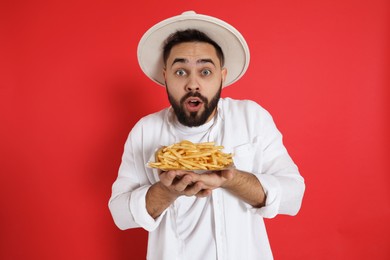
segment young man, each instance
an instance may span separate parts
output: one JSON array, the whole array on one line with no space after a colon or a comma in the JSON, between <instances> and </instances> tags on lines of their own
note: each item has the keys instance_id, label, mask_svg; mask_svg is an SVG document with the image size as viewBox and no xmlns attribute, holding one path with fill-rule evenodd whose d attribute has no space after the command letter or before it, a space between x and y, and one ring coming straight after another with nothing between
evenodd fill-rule
<instances>
[{"instance_id":1,"label":"young man","mask_svg":"<svg viewBox=\"0 0 390 260\"><path fill-rule=\"evenodd\" d=\"M249 63L249 50L244 38L236 29L221 20L192 12L187 12L158 23L145 33L139 44L138 57L140 65L146 75L159 84L165 86L171 107L142 118L133 128L126 142L118 177L114 184L109 204L114 221L120 229L142 227L149 232L147 259L273 259L263 220L281 214L295 215L299 211L305 187L304 181L282 143L282 137L269 114L255 102L220 98L222 89L236 81L245 73ZM182 140L195 142L213 142L224 147L224 151L233 153L235 169L211 171L200 174L190 171L175 170L159 171L148 168L147 163L154 155L156 148L176 143Z\"/></svg>"}]
</instances>

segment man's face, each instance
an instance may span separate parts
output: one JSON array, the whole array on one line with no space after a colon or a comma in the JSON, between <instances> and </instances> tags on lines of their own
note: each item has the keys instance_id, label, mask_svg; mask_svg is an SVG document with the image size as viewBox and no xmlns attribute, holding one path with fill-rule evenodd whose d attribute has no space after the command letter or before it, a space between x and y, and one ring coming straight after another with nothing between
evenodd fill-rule
<instances>
[{"instance_id":1,"label":"man's face","mask_svg":"<svg viewBox=\"0 0 390 260\"><path fill-rule=\"evenodd\" d=\"M221 67L220 61L217 56L215 48L211 44L200 42L190 42L179 44L173 47L167 60L164 74L168 96L170 102L180 123L187 126L199 126L209 121L215 114L218 101L220 97L222 86L227 73L226 69Z\"/></svg>"}]
</instances>

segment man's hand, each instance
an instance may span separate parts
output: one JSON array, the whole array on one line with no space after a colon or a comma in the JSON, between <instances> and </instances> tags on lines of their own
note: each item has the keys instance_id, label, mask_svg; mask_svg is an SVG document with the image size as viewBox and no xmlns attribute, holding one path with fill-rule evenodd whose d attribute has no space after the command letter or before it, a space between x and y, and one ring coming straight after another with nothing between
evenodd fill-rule
<instances>
[{"instance_id":1,"label":"man's hand","mask_svg":"<svg viewBox=\"0 0 390 260\"><path fill-rule=\"evenodd\" d=\"M192 181L198 183L202 183L203 190L200 190L195 196L206 196L211 194L211 191L217 188L223 188L229 191L233 194L254 207L261 207L265 205L266 196L262 186L256 176L250 173L245 172L234 169L227 170L206 172L201 174L197 174L192 172L188 173L192 178ZM206 194L205 195L204 190L207 190Z\"/></svg>"},{"instance_id":2,"label":"man's hand","mask_svg":"<svg viewBox=\"0 0 390 260\"><path fill-rule=\"evenodd\" d=\"M192 172L185 171L181 170L176 170L178 171L173 171L161 172L159 178L160 176L160 181L163 186L171 193L173 197L178 197L183 195L187 196L191 196L195 195L200 191L205 188L203 183L197 181L198 175Z\"/></svg>"},{"instance_id":3,"label":"man's hand","mask_svg":"<svg viewBox=\"0 0 390 260\"><path fill-rule=\"evenodd\" d=\"M236 196L254 207L261 207L265 205L266 195L258 179L253 174L233 169L218 171L212 171L199 174L189 171L183 171L181 170L160 172L160 181L151 186L146 195L146 206L149 213L155 219L180 196L190 196L205 197L211 195L213 189L224 188Z\"/></svg>"},{"instance_id":4,"label":"man's hand","mask_svg":"<svg viewBox=\"0 0 390 260\"><path fill-rule=\"evenodd\" d=\"M222 187L222 188L228 184L230 180L232 180L236 173L234 170L223 170L221 171L211 171L205 172L201 174L197 174L193 172L188 172L188 176L192 178L193 182L201 182L204 189L208 189L213 190Z\"/></svg>"},{"instance_id":5,"label":"man's hand","mask_svg":"<svg viewBox=\"0 0 390 260\"><path fill-rule=\"evenodd\" d=\"M149 214L154 218L158 217L160 214L180 196L193 196L204 197L210 195L212 191L205 187L204 183L197 181L199 176L195 173L181 170L172 171L160 172L160 181L151 186L148 191L146 195L146 207Z\"/></svg>"}]
</instances>

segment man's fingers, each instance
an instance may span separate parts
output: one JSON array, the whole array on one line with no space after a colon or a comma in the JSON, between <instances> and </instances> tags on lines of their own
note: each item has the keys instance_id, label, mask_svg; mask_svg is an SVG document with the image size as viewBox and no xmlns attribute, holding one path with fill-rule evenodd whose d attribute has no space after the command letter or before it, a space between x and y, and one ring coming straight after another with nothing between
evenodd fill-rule
<instances>
[{"instance_id":1,"label":"man's fingers","mask_svg":"<svg viewBox=\"0 0 390 260\"><path fill-rule=\"evenodd\" d=\"M204 189L200 190L197 194L194 195L197 197L201 198L210 196L212 194L212 190L208 189Z\"/></svg>"},{"instance_id":2,"label":"man's fingers","mask_svg":"<svg viewBox=\"0 0 390 260\"><path fill-rule=\"evenodd\" d=\"M195 195L200 192L203 188L204 190L204 184L201 182L197 182L192 185L188 186L183 192L186 196L191 196Z\"/></svg>"},{"instance_id":3,"label":"man's fingers","mask_svg":"<svg viewBox=\"0 0 390 260\"><path fill-rule=\"evenodd\" d=\"M173 171L166 171L168 172L163 172L158 176L160 177L160 181L163 185L168 187L172 185L173 182L176 177L176 173Z\"/></svg>"},{"instance_id":4,"label":"man's fingers","mask_svg":"<svg viewBox=\"0 0 390 260\"><path fill-rule=\"evenodd\" d=\"M186 171L167 171L165 172L161 172L159 176L160 176L160 182L170 190L175 193L179 195L205 197L209 196L212 192L212 188L208 185L203 182L198 180L202 178L200 176L194 173Z\"/></svg>"},{"instance_id":5,"label":"man's fingers","mask_svg":"<svg viewBox=\"0 0 390 260\"><path fill-rule=\"evenodd\" d=\"M177 181L174 185L174 189L179 192L181 192L185 190L188 186L192 184L192 180L191 176L187 175L185 175Z\"/></svg>"}]
</instances>

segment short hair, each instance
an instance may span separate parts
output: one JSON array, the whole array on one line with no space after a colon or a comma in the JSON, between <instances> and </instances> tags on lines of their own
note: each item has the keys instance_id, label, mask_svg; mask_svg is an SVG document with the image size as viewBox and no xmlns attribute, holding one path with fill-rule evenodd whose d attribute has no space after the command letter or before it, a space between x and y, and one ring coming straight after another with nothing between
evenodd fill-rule
<instances>
[{"instance_id":1,"label":"short hair","mask_svg":"<svg viewBox=\"0 0 390 260\"><path fill-rule=\"evenodd\" d=\"M172 48L177 45L181 43L192 42L202 42L211 44L215 48L217 56L219 59L222 67L224 64L224 55L222 50L220 46L206 34L198 30L194 29L188 29L184 30L179 30L172 34L165 40L163 50L163 60L165 65Z\"/></svg>"}]
</instances>

